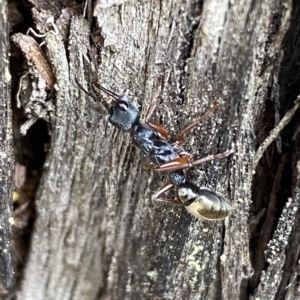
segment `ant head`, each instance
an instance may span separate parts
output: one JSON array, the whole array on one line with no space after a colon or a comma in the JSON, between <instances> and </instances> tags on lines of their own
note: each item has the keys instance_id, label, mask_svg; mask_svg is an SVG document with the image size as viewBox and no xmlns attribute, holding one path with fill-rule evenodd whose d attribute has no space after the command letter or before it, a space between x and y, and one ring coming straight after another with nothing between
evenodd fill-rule
<instances>
[{"instance_id":1,"label":"ant head","mask_svg":"<svg viewBox=\"0 0 300 300\"><path fill-rule=\"evenodd\" d=\"M127 132L131 131L135 125L139 122L140 116L140 112L138 108L130 101L125 97L123 96L118 96L118 98L114 97L116 101L114 101L112 105L109 109L109 119L110 123L122 131Z\"/></svg>"},{"instance_id":2,"label":"ant head","mask_svg":"<svg viewBox=\"0 0 300 300\"><path fill-rule=\"evenodd\" d=\"M109 122L120 130L124 132L128 132L132 130L134 126L139 122L140 116L140 112L138 108L129 100L125 96L121 96L97 84L94 85L107 94L113 97L115 100L109 108L106 102L107 109L108 107L109 116L108 118Z\"/></svg>"},{"instance_id":3,"label":"ant head","mask_svg":"<svg viewBox=\"0 0 300 300\"><path fill-rule=\"evenodd\" d=\"M114 98L114 100L111 106L105 101L100 99L101 103L105 109L109 113L107 120L109 122L120 130L125 132L129 132L133 129L134 125L138 124L140 117L140 112L138 108L130 101L126 97L118 95L111 91L103 87L96 83L93 83L93 89L95 85L96 87ZM95 101L99 101L99 98L86 90L84 88L79 82L77 78L75 78L75 81L81 90L82 90L88 95L92 97ZM106 136L107 123L106 121L105 132Z\"/></svg>"}]
</instances>

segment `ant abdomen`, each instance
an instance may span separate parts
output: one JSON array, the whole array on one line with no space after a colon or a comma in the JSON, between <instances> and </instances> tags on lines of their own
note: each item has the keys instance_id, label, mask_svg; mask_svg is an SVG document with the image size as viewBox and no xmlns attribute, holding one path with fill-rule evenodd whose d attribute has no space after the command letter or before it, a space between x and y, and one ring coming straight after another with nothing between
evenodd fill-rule
<instances>
[{"instance_id":1,"label":"ant abdomen","mask_svg":"<svg viewBox=\"0 0 300 300\"><path fill-rule=\"evenodd\" d=\"M185 183L178 187L178 197L185 206L189 213L199 219L212 220L222 220L230 214L232 208L230 203L221 196L217 194L211 190L207 188L199 188L192 183Z\"/></svg>"}]
</instances>

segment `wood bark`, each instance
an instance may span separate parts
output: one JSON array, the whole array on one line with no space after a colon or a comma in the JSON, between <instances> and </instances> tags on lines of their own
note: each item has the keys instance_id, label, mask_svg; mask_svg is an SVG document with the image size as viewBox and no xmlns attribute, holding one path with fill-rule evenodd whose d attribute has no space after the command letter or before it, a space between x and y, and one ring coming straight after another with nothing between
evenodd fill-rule
<instances>
[{"instance_id":1,"label":"wood bark","mask_svg":"<svg viewBox=\"0 0 300 300\"><path fill-rule=\"evenodd\" d=\"M0 65L0 140L0 238L0 272L1 284L9 288L12 287L14 279L11 252L11 234L12 212L13 181L14 167L14 154L13 143L12 120L12 116L10 96L11 92L11 76L9 68L9 55L8 24L8 20L7 5L6 1L0 1L0 58L1 56Z\"/></svg>"},{"instance_id":2,"label":"wood bark","mask_svg":"<svg viewBox=\"0 0 300 300\"><path fill-rule=\"evenodd\" d=\"M292 108L299 93L299 80L297 64L299 60L299 4L290 0L233 1L120 1L88 3L87 16L90 23L80 15L83 8L79 6L66 7L63 1L33 1L32 13L37 31L47 33L45 51L55 77L53 104L48 121L51 126L51 143L42 178L36 198L37 218L19 299L299 299L298 265L299 255L299 146L297 117L290 117L285 128L277 127L286 112ZM92 82L96 81L118 93L126 93L140 108L143 115L160 88L159 105L153 118L175 133L207 110L214 101L219 101L220 107L213 117L201 125L190 135L185 149L199 158L235 147L235 153L229 158L201 165L187 171L188 177L200 186L208 186L232 201L233 213L223 222L199 221L188 214L184 208L157 205L150 199L154 192L167 180L167 176L143 169L144 160L140 152L130 144L130 136L110 126L108 137L104 137L104 114L98 102L99 113L95 111L96 104L77 87L75 77L90 91ZM257 151L273 128L277 128L276 141L264 149ZM91 11L95 19L95 24L91 22ZM56 25L48 21L51 16Z\"/></svg>"}]
</instances>

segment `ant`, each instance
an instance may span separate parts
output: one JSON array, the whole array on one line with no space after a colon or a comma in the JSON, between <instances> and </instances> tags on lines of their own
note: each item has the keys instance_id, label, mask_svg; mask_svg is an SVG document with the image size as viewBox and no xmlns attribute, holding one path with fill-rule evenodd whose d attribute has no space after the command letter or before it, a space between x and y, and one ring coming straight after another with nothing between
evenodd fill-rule
<instances>
[{"instance_id":1,"label":"ant","mask_svg":"<svg viewBox=\"0 0 300 300\"><path fill-rule=\"evenodd\" d=\"M182 146L186 143L185 136L200 123L212 115L218 107L218 103L214 102L211 108L202 116L196 119L189 125L185 128L177 133L176 139L175 143L169 143L168 140L169 135L167 130L162 126L149 121L157 105L157 102L152 102L146 114L145 123L140 123L140 110L125 96L119 95L109 90L98 84L93 83L93 88L96 93L94 86L114 99L111 106L103 99L100 100L108 115L106 119L105 132L106 136L108 122L123 132L131 132L132 144L140 149L145 157L151 161L147 165L159 172L169 171L169 179L153 196L153 200L165 203L184 206L193 215L198 219L215 220L219 220L223 219L230 214L231 206L229 202L213 191L207 188L202 187L200 188L192 182L188 180L183 171L183 169L189 168L207 161L228 157L235 150L228 150L218 154L212 155L193 161L191 155L183 151ZM159 198L159 196L174 187L177 187L177 195L179 199L173 199ZM99 98L85 90L76 78L75 80L80 89L97 101L99 101Z\"/></svg>"}]
</instances>

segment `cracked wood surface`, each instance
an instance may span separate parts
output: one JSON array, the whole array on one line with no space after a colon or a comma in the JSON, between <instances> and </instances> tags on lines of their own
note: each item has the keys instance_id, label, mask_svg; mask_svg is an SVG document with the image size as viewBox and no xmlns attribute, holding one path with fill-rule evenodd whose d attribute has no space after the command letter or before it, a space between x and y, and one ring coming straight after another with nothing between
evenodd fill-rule
<instances>
[{"instance_id":1,"label":"cracked wood surface","mask_svg":"<svg viewBox=\"0 0 300 300\"><path fill-rule=\"evenodd\" d=\"M45 37L47 54L56 78L55 110L51 118L52 126L51 148L36 201L38 214L28 263L26 267L20 299L125 299L273 299L296 299L299 293L296 280L297 272L298 235L293 226L298 222L299 176L297 143L289 154L293 161L291 171L293 178L280 209L271 210L273 220L271 233L260 230L268 225L269 216L259 212L269 210L259 206L260 200L268 198L254 189L263 184L262 170L267 171L262 162L256 170L251 169L253 156L261 139L267 136L268 130L264 128L270 98L284 110L294 101L297 95L278 94L275 90L287 88L289 82L287 76L282 79L286 86L278 86L279 78L298 59L291 60L283 50L284 38L288 32L293 39L290 27L299 15L299 7L292 8L292 1L242 1L238 3L214 1L148 1L138 2L133 1L117 1L112 5L99 1L95 3L93 14L100 29L92 32L94 41L90 44L90 26L82 17L73 17L64 10L58 16L59 4L54 10L52 2L43 1L43 11L39 16L40 4L35 4L34 17L39 29L46 14L52 14L63 24L70 23L70 34L51 32ZM110 126L108 137L104 137L104 115L94 111L92 100L79 90L74 80L76 76L86 89L94 80L118 93L126 92L144 114L160 86L162 90L159 100L160 104L152 119L162 121L173 134L207 110L211 103L218 100L221 106L212 118L198 127L189 137L186 149L197 157L230 149L235 143L236 153L227 159L210 162L188 171L189 177L198 184L208 186L232 201L233 214L223 222L205 222L194 219L183 208L155 205L151 200L151 196L167 177L143 170L144 161L137 149L130 144L130 136L119 132ZM291 263L289 274L282 272ZM289 130L294 134L295 124Z\"/></svg>"},{"instance_id":2,"label":"cracked wood surface","mask_svg":"<svg viewBox=\"0 0 300 300\"><path fill-rule=\"evenodd\" d=\"M14 159L12 123L12 115L10 98L11 84L11 76L9 68L9 54L8 25L8 20L7 5L6 1L0 1L0 26L1 30L0 35L0 54L1 58L0 63L0 72L1 76L0 83L0 254L1 258L0 263L0 278L6 287L12 288L14 279L11 255L11 242L12 206L13 187Z\"/></svg>"}]
</instances>

